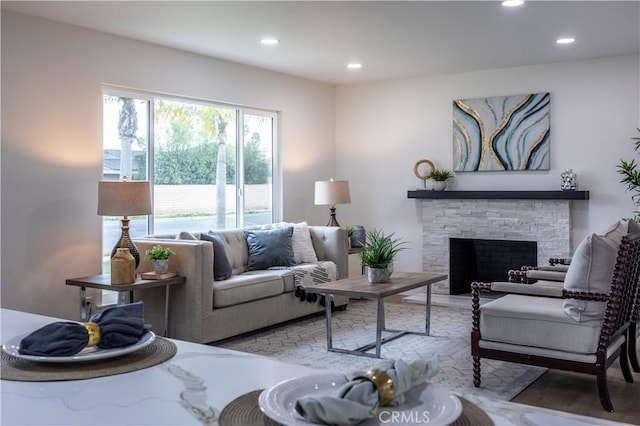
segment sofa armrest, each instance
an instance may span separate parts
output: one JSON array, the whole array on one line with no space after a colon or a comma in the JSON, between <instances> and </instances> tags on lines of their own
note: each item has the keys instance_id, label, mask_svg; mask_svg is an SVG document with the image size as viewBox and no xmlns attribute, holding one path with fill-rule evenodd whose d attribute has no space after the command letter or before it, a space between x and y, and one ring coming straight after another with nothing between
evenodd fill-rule
<instances>
[{"instance_id":1,"label":"sofa armrest","mask_svg":"<svg viewBox=\"0 0 640 426\"><path fill-rule=\"evenodd\" d=\"M309 226L309 229L312 241L318 260L326 260L333 261L337 266L337 279L347 278L348 274L348 234L345 228L338 227L316 226Z\"/></svg>"},{"instance_id":2,"label":"sofa armrest","mask_svg":"<svg viewBox=\"0 0 640 426\"><path fill-rule=\"evenodd\" d=\"M201 342L203 319L213 308L213 247L210 242L197 240L181 240L150 238L134 239L141 256L138 272L147 272L153 270L152 263L144 256L144 252L156 245L173 249L177 253L169 258L169 269L177 271L179 275L186 278L186 284L171 287L170 314L170 328L171 336L179 339L197 342ZM154 288L138 292L136 297L145 301L145 320L157 325L162 323L161 319L164 312L164 291L153 292Z\"/></svg>"}]
</instances>

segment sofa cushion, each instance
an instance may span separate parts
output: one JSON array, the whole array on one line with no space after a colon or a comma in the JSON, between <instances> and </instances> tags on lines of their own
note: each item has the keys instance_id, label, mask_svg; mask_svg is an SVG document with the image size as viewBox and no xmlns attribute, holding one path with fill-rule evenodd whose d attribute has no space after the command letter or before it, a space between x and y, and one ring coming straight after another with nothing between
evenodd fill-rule
<instances>
[{"instance_id":1,"label":"sofa cushion","mask_svg":"<svg viewBox=\"0 0 640 426\"><path fill-rule=\"evenodd\" d=\"M293 226L292 242L292 246L294 257L295 264L310 263L318 262L318 259L312 242L308 224L305 222L296 223L280 222L279 223L267 224L249 228L247 229L265 230Z\"/></svg>"},{"instance_id":2,"label":"sofa cushion","mask_svg":"<svg viewBox=\"0 0 640 426\"><path fill-rule=\"evenodd\" d=\"M283 228L277 228L265 230L255 230L245 229L244 233L247 239L247 244L249 251L247 270L257 270L266 269L276 266L291 266L295 265L292 246L292 242L293 226Z\"/></svg>"},{"instance_id":3,"label":"sofa cushion","mask_svg":"<svg viewBox=\"0 0 640 426\"><path fill-rule=\"evenodd\" d=\"M483 340L534 347L542 347L560 351L582 354L592 354L596 352L602 321L598 320L576 322L565 314L563 307L563 300L545 297L527 296L509 294L481 306L480 333Z\"/></svg>"},{"instance_id":4,"label":"sofa cushion","mask_svg":"<svg viewBox=\"0 0 640 426\"><path fill-rule=\"evenodd\" d=\"M232 270L231 265L227 256L224 244L221 238L213 233L203 233L199 236L201 240L212 242L214 252L213 265L213 271L214 281L222 281L232 277Z\"/></svg>"},{"instance_id":5,"label":"sofa cushion","mask_svg":"<svg viewBox=\"0 0 640 426\"><path fill-rule=\"evenodd\" d=\"M234 305L278 295L284 292L284 287L283 280L278 275L262 274L257 273L253 274L247 274L233 275L229 280L214 282L213 289L213 303L214 309Z\"/></svg>"},{"instance_id":6,"label":"sofa cushion","mask_svg":"<svg viewBox=\"0 0 640 426\"><path fill-rule=\"evenodd\" d=\"M565 279L564 286L566 290L581 292L595 292L609 294L611 280L616 261L619 244L605 236L593 234L583 240L576 250L573 257ZM586 321L603 318L606 302L585 301L574 299L565 299L564 304L564 309L567 314L576 321Z\"/></svg>"}]
</instances>

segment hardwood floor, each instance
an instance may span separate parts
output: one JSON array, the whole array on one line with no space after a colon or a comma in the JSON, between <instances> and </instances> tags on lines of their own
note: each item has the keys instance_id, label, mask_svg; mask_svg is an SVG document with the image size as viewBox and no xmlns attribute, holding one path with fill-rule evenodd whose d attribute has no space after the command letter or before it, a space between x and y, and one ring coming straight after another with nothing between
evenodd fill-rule
<instances>
[{"instance_id":1,"label":"hardwood floor","mask_svg":"<svg viewBox=\"0 0 640 426\"><path fill-rule=\"evenodd\" d=\"M626 383L618 366L612 365L608 371L608 384L611 400L615 410L613 413L606 412L601 406L598 395L595 376L554 370L549 370L512 400L514 402L537 406L631 424L640 425L640 373L634 373L634 383Z\"/></svg>"}]
</instances>

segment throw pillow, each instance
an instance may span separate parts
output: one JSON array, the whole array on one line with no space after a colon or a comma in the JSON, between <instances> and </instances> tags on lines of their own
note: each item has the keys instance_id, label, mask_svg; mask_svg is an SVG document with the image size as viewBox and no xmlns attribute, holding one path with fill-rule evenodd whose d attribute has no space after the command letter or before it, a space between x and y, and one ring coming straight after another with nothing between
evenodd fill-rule
<instances>
[{"instance_id":1,"label":"throw pillow","mask_svg":"<svg viewBox=\"0 0 640 426\"><path fill-rule=\"evenodd\" d=\"M628 222L628 232L629 234L637 232L640 232L640 224L637 222L631 219Z\"/></svg>"},{"instance_id":2,"label":"throw pillow","mask_svg":"<svg viewBox=\"0 0 640 426\"><path fill-rule=\"evenodd\" d=\"M611 280L616 261L619 245L610 239L596 234L592 234L583 240L577 248L574 254L565 279L564 288L571 291L609 293ZM564 301L564 310L570 317L579 322L603 318L606 302L597 302L568 299Z\"/></svg>"},{"instance_id":3,"label":"throw pillow","mask_svg":"<svg viewBox=\"0 0 640 426\"><path fill-rule=\"evenodd\" d=\"M189 232L185 231L183 231L178 234L177 234L175 239L178 240L198 240L194 235Z\"/></svg>"},{"instance_id":4,"label":"throw pillow","mask_svg":"<svg viewBox=\"0 0 640 426\"><path fill-rule=\"evenodd\" d=\"M596 234L602 237L605 237L612 241L619 246L623 237L627 235L629 226L627 222L618 221L604 230Z\"/></svg>"},{"instance_id":5,"label":"throw pillow","mask_svg":"<svg viewBox=\"0 0 640 426\"><path fill-rule=\"evenodd\" d=\"M212 242L214 253L213 271L214 281L222 281L231 277L232 273L232 269L226 251L223 240L217 235L210 233L201 233L201 240Z\"/></svg>"},{"instance_id":6,"label":"throw pillow","mask_svg":"<svg viewBox=\"0 0 640 426\"><path fill-rule=\"evenodd\" d=\"M245 229L244 232L246 238L249 251L247 270L261 270L276 266L291 266L295 265L293 253L292 242L293 227L289 226L284 228L277 228L265 230L255 230Z\"/></svg>"},{"instance_id":7,"label":"throw pillow","mask_svg":"<svg viewBox=\"0 0 640 426\"><path fill-rule=\"evenodd\" d=\"M289 227L293 225L292 246L295 264L310 263L319 262L312 242L308 224L305 222L296 223L280 222L278 223L268 224L246 228L252 230L264 230Z\"/></svg>"},{"instance_id":8,"label":"throw pillow","mask_svg":"<svg viewBox=\"0 0 640 426\"><path fill-rule=\"evenodd\" d=\"M293 224L292 246L295 264L310 263L316 263L318 260L311 238L308 225L305 221L300 223Z\"/></svg>"}]
</instances>

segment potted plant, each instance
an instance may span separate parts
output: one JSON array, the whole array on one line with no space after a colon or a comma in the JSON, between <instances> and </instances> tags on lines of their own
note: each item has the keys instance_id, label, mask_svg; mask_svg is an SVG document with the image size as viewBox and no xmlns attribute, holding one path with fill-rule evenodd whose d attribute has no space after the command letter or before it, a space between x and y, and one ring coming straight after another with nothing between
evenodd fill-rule
<instances>
[{"instance_id":1,"label":"potted plant","mask_svg":"<svg viewBox=\"0 0 640 426\"><path fill-rule=\"evenodd\" d=\"M153 268L156 273L163 273L167 272L168 268L169 257L176 253L169 247L164 248L158 245L150 249L146 250L145 254L147 258L153 262Z\"/></svg>"},{"instance_id":2,"label":"potted plant","mask_svg":"<svg viewBox=\"0 0 640 426\"><path fill-rule=\"evenodd\" d=\"M433 190L444 190L446 187L448 179L453 178L453 174L451 171L443 169L434 169L432 173L430 174L430 178L434 180Z\"/></svg>"},{"instance_id":3,"label":"potted plant","mask_svg":"<svg viewBox=\"0 0 640 426\"><path fill-rule=\"evenodd\" d=\"M399 238L395 237L393 233L386 235L380 230L375 229L366 233L366 239L363 250L360 254L362 264L368 267L368 278L370 283L383 282L388 282L392 272L392 264L394 259L398 252L406 248L402 246L406 243Z\"/></svg>"},{"instance_id":4,"label":"potted plant","mask_svg":"<svg viewBox=\"0 0 640 426\"><path fill-rule=\"evenodd\" d=\"M635 206L640 206L640 172L637 168L637 164L633 158L631 161L620 160L617 171L622 177L621 183L623 183L627 186L627 190L632 192L631 200ZM640 137L635 137L631 138L634 142L634 150L640 154ZM640 222L640 211L637 210L632 212L634 215L633 219ZM637 128L638 132L640 132L640 128Z\"/></svg>"}]
</instances>

